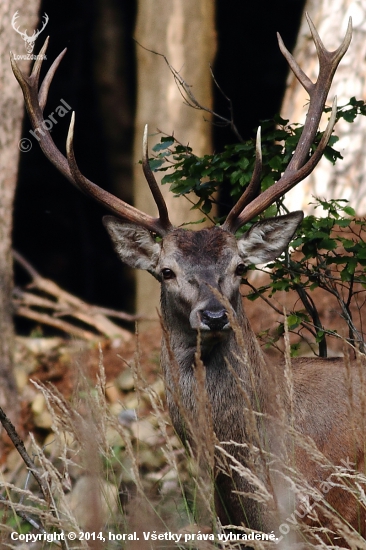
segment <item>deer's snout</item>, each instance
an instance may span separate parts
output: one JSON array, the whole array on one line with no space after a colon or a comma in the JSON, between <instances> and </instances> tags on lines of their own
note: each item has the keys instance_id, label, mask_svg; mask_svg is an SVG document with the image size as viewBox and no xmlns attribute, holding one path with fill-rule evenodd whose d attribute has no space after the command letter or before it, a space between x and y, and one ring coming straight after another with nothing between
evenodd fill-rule
<instances>
[{"instance_id":1,"label":"deer's snout","mask_svg":"<svg viewBox=\"0 0 366 550\"><path fill-rule=\"evenodd\" d=\"M200 315L201 323L210 330L215 331L221 331L229 327L229 322L226 309L221 309L217 311L213 310L206 309L202 311L201 310Z\"/></svg>"}]
</instances>

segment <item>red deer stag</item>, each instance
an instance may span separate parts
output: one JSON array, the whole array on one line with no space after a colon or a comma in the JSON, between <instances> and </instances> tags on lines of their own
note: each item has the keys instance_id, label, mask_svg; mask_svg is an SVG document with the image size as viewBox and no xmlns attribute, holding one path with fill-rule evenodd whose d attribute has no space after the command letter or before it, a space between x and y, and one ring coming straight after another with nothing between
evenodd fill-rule
<instances>
[{"instance_id":1,"label":"red deer stag","mask_svg":"<svg viewBox=\"0 0 366 550\"><path fill-rule=\"evenodd\" d=\"M279 46L291 69L310 96L309 109L301 137L291 160L281 179L270 188L258 195L261 172L261 146L257 138L256 164L251 182L222 225L193 231L173 227L161 192L149 166L146 128L143 143L143 170L160 215L157 219L140 211L102 189L82 175L76 163L73 148L74 114L71 121L67 143L67 158L58 150L43 123L43 113L50 84L65 51L55 60L38 91L42 54L29 77L24 76L12 58L13 71L23 91L27 109L34 129L43 128L39 135L40 145L48 158L75 186L107 207L118 217L106 216L104 222L119 256L130 266L149 271L161 284L161 306L164 331L161 360L166 386L169 409L174 426L182 441L198 451L197 435L202 427L199 410L204 399L205 415L212 427L216 443L213 457L217 511L221 521L265 531L278 529L280 516L272 515L271 506L258 502L255 482L247 473L254 472L274 488L275 501L281 509L281 475L278 468L269 466L274 452L292 449L293 466L303 473L308 483L316 487L329 476L329 469L320 467L305 444L290 445L290 431L281 434L279 426L289 425L326 457L328 464L341 465L349 459L359 471L364 465L362 386L362 366L346 364L342 359L299 359L292 362L290 399L286 387L289 376L285 366L269 364L261 353L243 309L239 290L242 275L247 265L271 262L285 250L303 216L301 211L258 222L245 234L236 239L235 232L311 173L321 158L333 129L336 113L335 101L329 122L317 149L310 155L310 148L316 133L334 73L351 40L351 22L341 46L333 53L325 49L312 22L308 19L320 64L318 79L314 84L297 64L278 35ZM350 528L365 533L365 513L359 509L351 492L334 487L327 494L328 506L343 517ZM332 525L326 513L320 520L324 528ZM276 415L279 399L284 403L284 412ZM46 52L47 40L41 53Z\"/></svg>"}]
</instances>

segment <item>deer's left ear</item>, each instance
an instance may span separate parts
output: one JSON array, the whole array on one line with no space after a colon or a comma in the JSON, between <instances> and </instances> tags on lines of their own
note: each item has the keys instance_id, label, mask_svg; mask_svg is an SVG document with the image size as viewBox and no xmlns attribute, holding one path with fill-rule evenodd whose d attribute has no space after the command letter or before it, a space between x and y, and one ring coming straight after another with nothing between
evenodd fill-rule
<instances>
[{"instance_id":1,"label":"deer's left ear","mask_svg":"<svg viewBox=\"0 0 366 550\"><path fill-rule=\"evenodd\" d=\"M301 222L303 218L303 212L296 211L287 215L270 218L261 221L253 225L252 228L238 239L238 244L239 252L243 260L246 265L255 264L263 264L274 260L285 250L292 238L298 226Z\"/></svg>"}]
</instances>

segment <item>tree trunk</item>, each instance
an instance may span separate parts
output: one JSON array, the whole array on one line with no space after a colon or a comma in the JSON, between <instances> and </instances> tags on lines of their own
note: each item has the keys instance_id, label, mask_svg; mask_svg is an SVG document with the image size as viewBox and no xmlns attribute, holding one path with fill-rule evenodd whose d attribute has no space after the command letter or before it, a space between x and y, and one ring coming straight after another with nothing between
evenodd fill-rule
<instances>
[{"instance_id":1,"label":"tree trunk","mask_svg":"<svg viewBox=\"0 0 366 550\"><path fill-rule=\"evenodd\" d=\"M19 55L26 54L24 44L20 36L12 27L12 17L17 9L19 13L19 19L28 30L28 36L32 34L30 30L36 26L38 19L39 0L24 0L16 3L10 0L3 0L0 4L0 34L1 38L0 65L0 149L1 153L0 188L0 405L13 422L17 422L18 406L17 391L13 369L14 332L12 314L13 265L11 240L12 228L13 201L17 178L18 165L20 146L25 152L31 141L20 144L23 114L23 97L19 86L12 73L9 58L9 50ZM29 69L30 61L19 61L20 66L24 71Z\"/></svg>"},{"instance_id":2,"label":"tree trunk","mask_svg":"<svg viewBox=\"0 0 366 550\"><path fill-rule=\"evenodd\" d=\"M366 117L360 116L352 125L341 120L336 126L335 133L340 139L335 146L345 159L338 160L335 166L323 158L312 174L287 195L286 203L291 210L301 208L311 211L307 206L314 195L321 198L348 199L359 215L366 213L366 158L364 154L366 147ZM308 0L305 9L312 19L326 48L332 50L337 49L345 35L349 17L352 16L353 24L353 36L350 48L341 62L336 74L329 95L328 102L330 106L336 94L338 105L344 105L353 95L358 99L365 99L366 51L365 35L366 31L366 7L365 0ZM292 74L289 77L281 115L293 122L304 122L305 108L308 99L306 93ZM303 18L294 55L303 70L315 81L317 75L318 65L314 47L306 20Z\"/></svg>"},{"instance_id":3,"label":"tree trunk","mask_svg":"<svg viewBox=\"0 0 366 550\"><path fill-rule=\"evenodd\" d=\"M214 2L210 0L170 0L139 0L136 31L137 49L137 109L135 127L134 162L134 204L141 210L156 216L156 208L138 162L142 155L142 138L144 124L149 123L149 134L155 133L159 129L168 134L173 134L183 144L189 143L197 156L211 152L211 123L206 121L208 115L185 105L172 75L162 57L155 55L143 48L149 49L166 56L170 63L193 88L193 92L201 104L212 108L212 80L209 66L213 61L216 50L215 15ZM159 300L159 292L158 285L148 273L137 271L137 312L155 316ZM176 225L202 218L202 213L190 210L191 204L183 198L175 199L167 187L163 185L162 190L168 207L172 223ZM150 137L149 142L150 149L161 138Z\"/></svg>"}]
</instances>

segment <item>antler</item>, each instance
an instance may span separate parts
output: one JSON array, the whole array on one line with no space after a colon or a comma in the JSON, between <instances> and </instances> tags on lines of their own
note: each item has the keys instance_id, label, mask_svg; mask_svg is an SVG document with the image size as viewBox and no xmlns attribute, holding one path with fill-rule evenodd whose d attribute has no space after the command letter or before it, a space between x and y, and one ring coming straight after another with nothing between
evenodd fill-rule
<instances>
[{"instance_id":1,"label":"antler","mask_svg":"<svg viewBox=\"0 0 366 550\"><path fill-rule=\"evenodd\" d=\"M145 129L143 145L143 170L160 214L158 219L144 213L108 192L86 178L80 171L77 166L73 149L73 138L75 117L73 112L67 140L67 159L58 149L44 123L43 111L47 101L48 92L54 75L65 53L66 49L57 57L48 71L38 92L39 77L43 59L48 46L49 38L47 38L41 51L37 58L30 76L26 77L20 70L11 52L11 63L14 74L22 89L27 110L32 125L35 131L42 129L38 138L42 149L45 155L68 180L79 189L105 206L121 219L144 227L154 233L163 236L173 227L169 219L166 204L148 162L147 137L147 126Z\"/></svg>"},{"instance_id":2,"label":"antler","mask_svg":"<svg viewBox=\"0 0 366 550\"><path fill-rule=\"evenodd\" d=\"M308 14L305 15L307 19L317 51L319 62L319 74L317 80L314 84L302 70L284 45L280 35L277 35L280 49L294 74L308 93L310 97L309 109L300 139L290 162L282 176L276 183L253 200L251 200L248 191L252 184L252 181L248 187L231 211L223 225L223 228L233 233L244 224L262 212L277 199L282 196L311 173L321 158L330 138L336 119L336 98L333 103L331 115L327 127L315 152L308 158L310 148L316 134L332 80L339 63L349 47L352 35L352 24L350 19L345 37L339 48L333 52L327 51L324 46ZM254 174L259 171L257 160L252 180L255 179Z\"/></svg>"}]
</instances>

